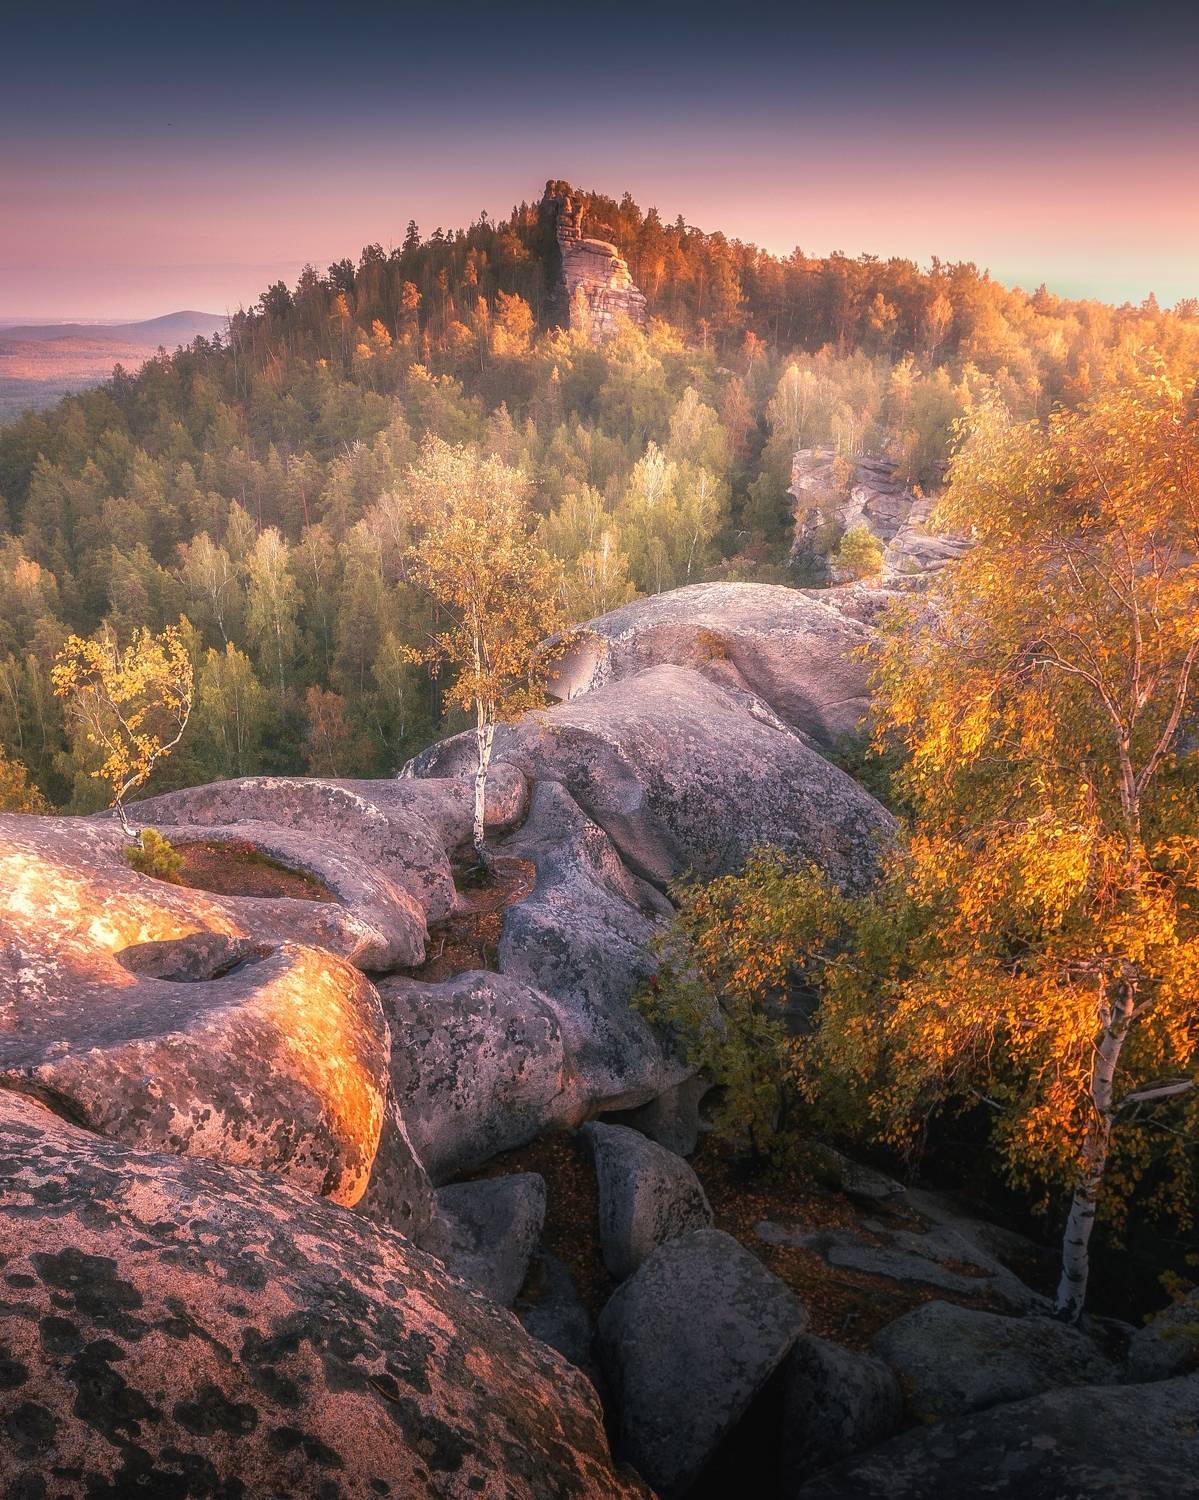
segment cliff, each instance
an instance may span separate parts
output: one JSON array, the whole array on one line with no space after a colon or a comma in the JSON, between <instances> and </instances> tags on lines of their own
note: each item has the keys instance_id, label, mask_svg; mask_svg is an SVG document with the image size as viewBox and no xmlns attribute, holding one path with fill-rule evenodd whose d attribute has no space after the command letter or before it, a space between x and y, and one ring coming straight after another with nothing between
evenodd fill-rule
<instances>
[{"instance_id":1,"label":"cliff","mask_svg":"<svg viewBox=\"0 0 1199 1500\"><path fill-rule=\"evenodd\" d=\"M586 322L586 331L598 341L613 336L623 318L642 328L647 322L646 299L633 280L627 264L613 243L583 235L585 209L567 183L548 181L541 208L553 225L560 262L556 289L561 320L574 329Z\"/></svg>"}]
</instances>

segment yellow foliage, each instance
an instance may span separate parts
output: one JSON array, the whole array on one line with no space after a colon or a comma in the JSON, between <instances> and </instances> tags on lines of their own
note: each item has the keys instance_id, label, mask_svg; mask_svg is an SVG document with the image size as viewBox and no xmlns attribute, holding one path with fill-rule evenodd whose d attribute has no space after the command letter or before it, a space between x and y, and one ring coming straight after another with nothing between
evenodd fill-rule
<instances>
[{"instance_id":1,"label":"yellow foliage","mask_svg":"<svg viewBox=\"0 0 1199 1500\"><path fill-rule=\"evenodd\" d=\"M56 696L69 700L69 711L82 738L102 759L90 775L108 783L116 809L127 829L124 798L146 782L156 764L176 747L186 729L193 701L193 668L180 627L168 627L157 636L142 627L123 649L107 627L91 640L71 635L56 657L51 677Z\"/></svg>"}]
</instances>

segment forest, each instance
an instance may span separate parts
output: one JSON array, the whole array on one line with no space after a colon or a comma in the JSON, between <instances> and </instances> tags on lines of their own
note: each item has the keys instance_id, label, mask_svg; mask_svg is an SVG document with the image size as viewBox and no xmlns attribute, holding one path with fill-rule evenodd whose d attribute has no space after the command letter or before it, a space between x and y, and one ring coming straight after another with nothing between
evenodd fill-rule
<instances>
[{"instance_id":1,"label":"forest","mask_svg":"<svg viewBox=\"0 0 1199 1500\"><path fill-rule=\"evenodd\" d=\"M831 448L847 466L863 455L887 455L907 483L934 492L941 486L955 422L998 401L1017 420L1075 408L1153 361L1186 381L1199 367L1199 302L1115 307L1005 288L973 265L771 254L621 201L583 193L588 233L613 240L647 298L651 322L599 345L562 324L553 293L556 245L539 204L520 204L506 220L423 237L413 222L397 250L368 244L359 256L266 288L258 304L233 316L227 337L196 342L0 431L0 795L19 803L29 786L50 805L83 812L104 804L94 748L53 690L53 663L68 638L178 627L195 671L196 699L188 736L154 771L150 791L254 772L384 775L461 719L445 679L419 658L434 620L408 565L423 446L429 438L495 459L519 475L536 541L561 563L562 616L582 622L640 595L712 578L791 581L791 454L808 446Z\"/></svg>"}]
</instances>

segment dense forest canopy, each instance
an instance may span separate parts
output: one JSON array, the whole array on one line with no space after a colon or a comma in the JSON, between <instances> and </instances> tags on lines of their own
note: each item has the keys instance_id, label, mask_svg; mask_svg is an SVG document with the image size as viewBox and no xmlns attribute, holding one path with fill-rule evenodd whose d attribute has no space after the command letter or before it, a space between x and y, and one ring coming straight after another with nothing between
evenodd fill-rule
<instances>
[{"instance_id":1,"label":"dense forest canopy","mask_svg":"<svg viewBox=\"0 0 1199 1500\"><path fill-rule=\"evenodd\" d=\"M539 542L564 564L564 613L585 620L634 596L709 577L785 579L791 527L790 457L798 448L829 446L844 460L886 453L910 483L936 487L955 419L994 399L1020 419L1073 407L1152 358L1189 384L1199 370L1199 303L1113 307L1004 288L974 266L767 252L600 195L582 194L586 233L615 241L648 301L651 322L600 345L558 323L556 241L540 205L520 204L507 220L423 237L413 223L398 249L367 245L360 256L267 288L255 308L235 314L225 339L202 340L0 431L0 748L52 803L81 810L97 805L92 749L65 722L49 674L64 640L108 627L119 638L183 621L198 687L191 731L151 788L263 770L385 775L440 728L442 684L412 659L430 627L429 605L408 576L410 472L428 435L490 455L523 474Z\"/></svg>"}]
</instances>

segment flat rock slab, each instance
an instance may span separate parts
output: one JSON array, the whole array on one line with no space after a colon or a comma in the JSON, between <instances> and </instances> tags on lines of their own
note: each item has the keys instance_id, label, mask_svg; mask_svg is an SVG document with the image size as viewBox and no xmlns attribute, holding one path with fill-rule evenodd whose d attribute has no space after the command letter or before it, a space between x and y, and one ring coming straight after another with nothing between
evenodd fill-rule
<instances>
[{"instance_id":1,"label":"flat rock slab","mask_svg":"<svg viewBox=\"0 0 1199 1500\"><path fill-rule=\"evenodd\" d=\"M1010 1317L934 1300L919 1306L882 1329L873 1340L873 1351L897 1373L910 1414L918 1421L933 1422L1070 1385L1095 1384L1114 1381L1118 1372L1093 1341L1081 1332L1044 1316Z\"/></svg>"},{"instance_id":2,"label":"flat rock slab","mask_svg":"<svg viewBox=\"0 0 1199 1500\"><path fill-rule=\"evenodd\" d=\"M594 1122L582 1127L579 1133L594 1165L599 1191L599 1229L604 1264L618 1281L630 1275L658 1246L689 1230L705 1228L712 1223L712 1212L697 1176L683 1159L628 1127Z\"/></svg>"},{"instance_id":3,"label":"flat rock slab","mask_svg":"<svg viewBox=\"0 0 1199 1500\"><path fill-rule=\"evenodd\" d=\"M1055 1391L902 1435L845 1464L836 1466L796 1491L792 1500L944 1500L948 1497L977 1497L981 1500L1154 1500L1199 1496L1199 1374L1150 1385L1076 1388Z\"/></svg>"},{"instance_id":4,"label":"flat rock slab","mask_svg":"<svg viewBox=\"0 0 1199 1500\"><path fill-rule=\"evenodd\" d=\"M631 1500L648 1492L611 1466L594 1390L570 1366L401 1237L263 1174L199 1161L133 1152L68 1125L32 1101L0 1090L0 1259L4 1279L0 1331L0 1494L93 1500L100 1495L316 1496L518 1500Z\"/></svg>"},{"instance_id":5,"label":"flat rock slab","mask_svg":"<svg viewBox=\"0 0 1199 1500\"><path fill-rule=\"evenodd\" d=\"M683 1493L786 1355L807 1322L806 1314L789 1290L731 1236L708 1227L689 1232L660 1246L612 1296L598 1319L597 1351L617 1407L618 1452L667 1500Z\"/></svg>"}]
</instances>

